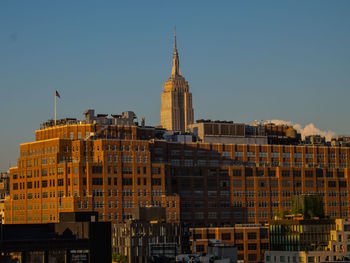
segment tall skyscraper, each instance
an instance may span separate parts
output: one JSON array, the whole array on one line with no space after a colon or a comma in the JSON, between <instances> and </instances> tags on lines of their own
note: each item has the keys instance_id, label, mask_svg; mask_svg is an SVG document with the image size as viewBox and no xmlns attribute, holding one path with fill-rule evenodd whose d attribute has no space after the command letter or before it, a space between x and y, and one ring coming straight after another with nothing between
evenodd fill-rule
<instances>
[{"instance_id":1,"label":"tall skyscraper","mask_svg":"<svg viewBox=\"0 0 350 263\"><path fill-rule=\"evenodd\" d=\"M170 77L165 83L161 97L161 109L160 114L161 126L167 130L182 131L182 132L186 131L188 125L193 123L194 117L194 112L192 106L192 95L189 91L189 87L188 83L182 75L181 75L179 63L179 58L176 43L176 33L175 31L174 46L173 58L172 65L172 72Z\"/></svg>"}]
</instances>

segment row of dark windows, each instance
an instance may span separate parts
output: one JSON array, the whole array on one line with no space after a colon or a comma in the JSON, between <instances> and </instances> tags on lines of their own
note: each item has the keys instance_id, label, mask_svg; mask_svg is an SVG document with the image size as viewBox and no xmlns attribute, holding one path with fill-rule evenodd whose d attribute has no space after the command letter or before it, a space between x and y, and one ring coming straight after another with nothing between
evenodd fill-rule
<instances>
[{"instance_id":1,"label":"row of dark windows","mask_svg":"<svg viewBox=\"0 0 350 263\"><path fill-rule=\"evenodd\" d=\"M261 229L259 233L260 240L261 239L267 239L268 237L268 230L266 229ZM256 232L248 232L247 235L247 240L256 240L258 236L258 233ZM234 240L244 240L244 233L242 232L237 232L239 233L234 233ZM221 240L231 240L231 233L221 233ZM215 233L207 233L206 236L207 239L216 239L216 237ZM201 233L195 233L193 237L195 239L202 239L203 237Z\"/></svg>"},{"instance_id":2,"label":"row of dark windows","mask_svg":"<svg viewBox=\"0 0 350 263\"><path fill-rule=\"evenodd\" d=\"M171 168L171 176L202 176L206 174L209 176L229 176L229 170L218 169L196 168ZM332 178L335 174L338 178L344 178L344 171L337 170L334 174L334 171L332 170L316 169L316 172L307 169L304 173L306 178L313 178L315 174L317 178L318 177L324 177L324 176ZM244 169L244 173L245 177L251 177L255 175L257 177L261 177L265 176L265 171L254 168L246 167ZM293 174L293 177L302 177L302 170L293 170L292 172L289 170L282 170L282 177L289 177ZM232 175L235 177L241 177L243 174L243 169L232 169ZM276 177L276 170L269 169L267 172L267 177Z\"/></svg>"},{"instance_id":3,"label":"row of dark windows","mask_svg":"<svg viewBox=\"0 0 350 263\"><path fill-rule=\"evenodd\" d=\"M46 187L50 186L54 187L56 182L53 178L53 180L42 180L41 185L42 188L46 188ZM34 181L32 182L27 182L27 189L32 189L34 185L34 188L40 188L40 181ZM151 181L151 185L154 186L161 186L162 182L161 178L152 178ZM103 185L103 178L92 178L92 185L99 186L99 185ZM125 185L131 185L134 183L133 182L132 178L123 178L122 180L122 184ZM13 190L18 190L20 184L20 189L24 189L25 183L14 183L13 186ZM57 186L64 186L64 179L57 179ZM112 185L112 178L108 177L107 179L108 185ZM137 178L137 184L141 186L141 182L142 178ZM118 180L117 178L113 178L113 184L117 185ZM143 185L147 185L147 178L143 178ZM83 178L83 185L86 185L86 178ZM70 180L68 177L67 182L68 187L70 184Z\"/></svg>"}]
</instances>

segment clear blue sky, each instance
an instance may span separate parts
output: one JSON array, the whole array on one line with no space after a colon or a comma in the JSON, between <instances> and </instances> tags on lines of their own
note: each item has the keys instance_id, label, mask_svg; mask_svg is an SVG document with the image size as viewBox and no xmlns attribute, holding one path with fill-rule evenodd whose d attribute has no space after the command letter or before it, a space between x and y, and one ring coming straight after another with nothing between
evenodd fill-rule
<instances>
[{"instance_id":1,"label":"clear blue sky","mask_svg":"<svg viewBox=\"0 0 350 263\"><path fill-rule=\"evenodd\" d=\"M144 116L149 125L159 125L160 96L164 81L170 76L173 41L173 29L176 24L181 71L190 84L195 112L195 119L208 118L250 123L256 120L278 119L295 122L305 125L311 122L322 130L331 130L339 134L350 134L349 100L350 68L350 0L326 1L321 0L311 1L143 1L27 1L5 0L0 2L0 112L1 127L0 148L0 171L8 170L9 161L15 166L20 143L33 141L35 129L39 128L41 122L54 117L54 88L60 92L62 98L58 103L58 117L71 117L82 118L82 111L92 107L99 113L119 113L125 110L133 110L140 117Z\"/></svg>"}]
</instances>

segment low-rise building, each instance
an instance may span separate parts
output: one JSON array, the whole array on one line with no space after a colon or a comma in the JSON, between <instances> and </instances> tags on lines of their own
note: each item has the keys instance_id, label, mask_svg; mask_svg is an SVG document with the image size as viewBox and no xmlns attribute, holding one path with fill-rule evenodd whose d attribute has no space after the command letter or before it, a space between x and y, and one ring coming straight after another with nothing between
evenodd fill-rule
<instances>
[{"instance_id":1,"label":"low-rise building","mask_svg":"<svg viewBox=\"0 0 350 263\"><path fill-rule=\"evenodd\" d=\"M331 140L331 144L332 146L341 147L349 147L350 145L350 136L346 136L342 135L344 136L337 136L332 138Z\"/></svg>"},{"instance_id":2,"label":"low-rise building","mask_svg":"<svg viewBox=\"0 0 350 263\"><path fill-rule=\"evenodd\" d=\"M9 193L10 195L9 189L10 191L9 186L10 182L8 173L0 173L0 222L2 222L2 221L5 216L5 204L4 206L5 200L9 199Z\"/></svg>"},{"instance_id":3,"label":"low-rise building","mask_svg":"<svg viewBox=\"0 0 350 263\"><path fill-rule=\"evenodd\" d=\"M269 250L269 234L268 227L260 224L237 224L232 227L220 227L198 228L193 228L190 230L193 234L191 238L193 251L199 254L208 253L208 246L216 240L223 244L232 245L236 246L237 250L237 256L238 260L243 260L246 262L263 262L264 258L263 257L265 250Z\"/></svg>"},{"instance_id":4,"label":"low-rise building","mask_svg":"<svg viewBox=\"0 0 350 263\"><path fill-rule=\"evenodd\" d=\"M98 222L98 212L77 212L75 213L60 213L59 218L59 223L37 224L5 224L1 226L0 231L1 240L0 241L0 262L8 263L13 262L65 262L70 263L79 262L84 263L111 262L111 226L110 222Z\"/></svg>"},{"instance_id":5,"label":"low-rise building","mask_svg":"<svg viewBox=\"0 0 350 263\"><path fill-rule=\"evenodd\" d=\"M305 138L305 142L306 144L315 145L325 145L326 143L326 138L324 136L316 135L309 135L311 136L306 136Z\"/></svg>"},{"instance_id":6,"label":"low-rise building","mask_svg":"<svg viewBox=\"0 0 350 263\"><path fill-rule=\"evenodd\" d=\"M139 207L132 210L132 218L131 218L122 223L112 224L112 242L113 252L119 254L126 256L129 263L138 263L149 262L154 257L159 257L170 260L175 260L176 255L181 253L182 231L181 223L167 222L165 208L157 207Z\"/></svg>"},{"instance_id":7,"label":"low-rise building","mask_svg":"<svg viewBox=\"0 0 350 263\"><path fill-rule=\"evenodd\" d=\"M268 144L267 137L263 135L250 133L250 135L246 134L246 125L241 123L235 123L232 121L221 121L201 120L197 120L197 123L189 125L188 128L201 142L208 143L219 143L242 144Z\"/></svg>"},{"instance_id":8,"label":"low-rise building","mask_svg":"<svg viewBox=\"0 0 350 263\"><path fill-rule=\"evenodd\" d=\"M271 225L270 238L270 243L271 251L265 251L265 263L300 262L328 262L337 261L350 262L350 219L337 219L335 220L285 220L285 222L280 221Z\"/></svg>"},{"instance_id":9,"label":"low-rise building","mask_svg":"<svg viewBox=\"0 0 350 263\"><path fill-rule=\"evenodd\" d=\"M330 234L331 230L335 230L335 219L310 219L306 220L299 218L301 219L292 219L276 220L270 223L270 250L281 251L315 251L317 250L322 251L326 250L326 248L330 239Z\"/></svg>"},{"instance_id":10,"label":"low-rise building","mask_svg":"<svg viewBox=\"0 0 350 263\"><path fill-rule=\"evenodd\" d=\"M237 261L237 249L238 248L233 245L223 244L215 242L210 242L207 248L207 252L206 256L201 257L200 259L202 263L212 263L210 262L217 263L236 263Z\"/></svg>"}]
</instances>

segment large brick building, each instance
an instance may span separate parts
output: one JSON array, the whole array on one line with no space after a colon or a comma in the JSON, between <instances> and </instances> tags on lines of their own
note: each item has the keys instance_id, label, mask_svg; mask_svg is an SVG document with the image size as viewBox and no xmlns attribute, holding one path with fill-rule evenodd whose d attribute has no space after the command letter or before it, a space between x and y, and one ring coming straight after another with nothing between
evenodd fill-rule
<instances>
[{"instance_id":1,"label":"large brick building","mask_svg":"<svg viewBox=\"0 0 350 263\"><path fill-rule=\"evenodd\" d=\"M186 222L195 227L231 225L235 223L257 223L268 222L278 212L289 210L291 206L291 196L310 193L319 193L324 196L325 214L331 217L349 217L349 160L350 148L344 147L293 145L249 145L188 142L189 143L167 142L158 135L163 131L153 127L139 126L129 114L115 115L111 118L101 115L94 116L91 112L86 114L85 120L79 121L72 119L60 120L56 126L49 122L44 124L36 133L36 141L21 144L18 166L10 169L10 200L6 201L5 219L7 223L27 223L56 222L60 211L98 211L101 220L110 220L121 221L131 216L131 207L152 205L166 207L168 220Z\"/></svg>"},{"instance_id":2,"label":"large brick building","mask_svg":"<svg viewBox=\"0 0 350 263\"><path fill-rule=\"evenodd\" d=\"M6 208L5 223L28 223L57 222L59 212L78 211L99 211L100 220L111 220L120 221L131 217L131 209L136 206L148 206L153 205L166 207L168 219L170 221L179 221L179 196L165 195L165 173L164 166L151 162L151 145L147 139L154 133L154 129L142 128L131 122L120 125L105 125L105 122L112 123L117 123L120 116L110 119L98 115L92 120L89 115L82 123L73 119L62 120L55 126L51 123L45 123L40 130L36 131L36 142L20 144L20 156L18 160L18 166L10 169L10 200L6 202Z\"/></svg>"},{"instance_id":3,"label":"large brick building","mask_svg":"<svg viewBox=\"0 0 350 263\"><path fill-rule=\"evenodd\" d=\"M222 144L185 143L179 144L156 141L154 145L153 160L162 161L166 164L166 188L168 193L176 193L180 195L181 205L181 219L195 226L220 225L249 222L258 223L269 221L277 212L291 210L291 195L319 193L324 196L325 213L332 217L347 217L349 213L349 195L348 191L349 179L349 148L283 145L244 145Z\"/></svg>"}]
</instances>

